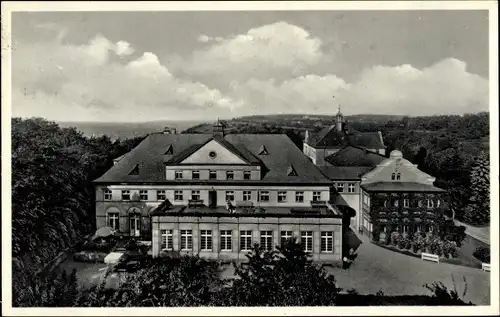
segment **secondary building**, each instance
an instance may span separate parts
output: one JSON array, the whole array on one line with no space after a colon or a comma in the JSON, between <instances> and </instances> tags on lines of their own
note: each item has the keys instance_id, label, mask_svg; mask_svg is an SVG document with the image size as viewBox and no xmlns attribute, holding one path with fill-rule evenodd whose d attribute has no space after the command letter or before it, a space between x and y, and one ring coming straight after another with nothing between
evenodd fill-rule
<instances>
[{"instance_id":1,"label":"secondary building","mask_svg":"<svg viewBox=\"0 0 500 317\"><path fill-rule=\"evenodd\" d=\"M342 258L342 239L353 212L348 206L335 205L337 194L330 180L313 164L302 153L286 135L246 134L225 134L223 124L216 123L212 134L180 134L168 132L151 134L133 150L115 161L114 166L95 182L96 192L96 227L110 226L123 235L151 237L153 247L153 255L157 256L164 252L175 251L205 255L211 257L222 257L237 258L247 250L248 243L264 243L266 248L278 245L283 237L294 236L305 244L316 259L337 261Z\"/></svg>"}]
</instances>

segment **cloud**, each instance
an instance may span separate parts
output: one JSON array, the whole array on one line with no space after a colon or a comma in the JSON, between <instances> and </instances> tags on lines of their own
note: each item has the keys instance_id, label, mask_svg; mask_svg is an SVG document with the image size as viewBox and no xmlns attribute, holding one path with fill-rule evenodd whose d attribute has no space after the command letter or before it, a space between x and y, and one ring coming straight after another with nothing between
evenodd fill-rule
<instances>
[{"instance_id":1,"label":"cloud","mask_svg":"<svg viewBox=\"0 0 500 317\"><path fill-rule=\"evenodd\" d=\"M51 42L43 43L22 43L16 50L13 60L13 116L30 116L34 114L43 114L47 117L59 120L86 120L127 121L146 120L162 118L184 118L185 114L202 116L221 109L227 112L243 106L243 102L230 98L217 89L213 89L202 83L174 77L153 52L144 52L142 56L126 62L121 60L119 56L130 55L133 50L128 43L122 41L114 43L99 34L88 43L83 45L71 45Z\"/></svg>"}]
</instances>

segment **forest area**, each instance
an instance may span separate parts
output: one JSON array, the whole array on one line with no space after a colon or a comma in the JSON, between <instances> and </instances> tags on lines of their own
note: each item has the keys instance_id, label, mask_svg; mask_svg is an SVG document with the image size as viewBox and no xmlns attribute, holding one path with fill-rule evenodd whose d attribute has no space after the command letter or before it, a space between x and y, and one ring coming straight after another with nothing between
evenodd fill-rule
<instances>
[{"instance_id":1,"label":"forest area","mask_svg":"<svg viewBox=\"0 0 500 317\"><path fill-rule=\"evenodd\" d=\"M91 182L100 176L113 165L113 159L128 152L143 140L145 136L128 139L118 139L113 141L107 136L87 137L74 128L61 128L55 123L39 118L26 119L12 118L12 246L13 298L21 299L36 293L32 286L37 273L61 251L71 246L84 236L95 231L95 193ZM406 118L386 121L376 121L349 122L351 127L360 131L382 131L388 149L400 149L406 158L419 165L419 168L437 178L437 185L448 190L457 217L473 224L486 224L489 220L489 200L484 197L489 197L489 117L487 112L462 116L445 116ZM240 119L227 122L229 133L286 133L301 149L304 129L317 131L333 122L328 120L312 120L294 119L289 122L282 118L275 122L263 123ZM204 132L211 125L200 125L184 131L193 133ZM320 282L334 288L333 281L323 280L323 273L319 273ZM252 289L252 279L246 287ZM65 284L72 277L64 277Z\"/></svg>"}]
</instances>

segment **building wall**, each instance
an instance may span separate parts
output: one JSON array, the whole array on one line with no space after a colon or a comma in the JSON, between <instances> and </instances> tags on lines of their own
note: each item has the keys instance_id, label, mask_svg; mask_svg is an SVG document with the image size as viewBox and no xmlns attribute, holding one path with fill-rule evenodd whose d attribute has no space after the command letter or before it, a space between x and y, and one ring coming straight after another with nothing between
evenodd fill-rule
<instances>
[{"instance_id":1,"label":"building wall","mask_svg":"<svg viewBox=\"0 0 500 317\"><path fill-rule=\"evenodd\" d=\"M401 158L389 158L385 160L371 171L362 176L362 184L377 182L413 182L432 185L435 179L435 178L417 169L417 166L405 159ZM392 179L392 174L396 174L400 173L400 180Z\"/></svg>"},{"instance_id":2,"label":"building wall","mask_svg":"<svg viewBox=\"0 0 500 317\"><path fill-rule=\"evenodd\" d=\"M350 227L354 229L359 229L359 221L361 210L361 196L360 192L361 190L359 181L333 180L333 183L338 192L341 196L348 204L352 208L356 211L356 215L350 219ZM349 192L349 184L354 185L354 192ZM344 184L343 192L339 192L339 188L342 188L338 184Z\"/></svg>"},{"instance_id":3,"label":"building wall","mask_svg":"<svg viewBox=\"0 0 500 317\"><path fill-rule=\"evenodd\" d=\"M293 231L293 235L300 239L300 231L313 231L313 249L312 256L315 261L340 262L342 254L342 224L340 218L291 218L261 217L224 217L154 216L153 220L153 256L160 256L162 252L161 239L161 230L173 230L173 244L174 250L184 254L198 254L203 257L219 259L245 260L247 251L240 251L240 231L245 230L252 231L252 242L260 244L260 231L268 230L273 231L273 246L281 245L281 231ZM180 230L192 230L193 236L193 251L180 251ZM333 246L333 253L323 253L320 248L322 231L334 232ZM212 230L213 251L200 251L200 230ZM220 230L232 230L232 251L220 251Z\"/></svg>"},{"instance_id":4,"label":"building wall","mask_svg":"<svg viewBox=\"0 0 500 317\"><path fill-rule=\"evenodd\" d=\"M203 164L207 163L216 164L247 164L246 162L236 155L227 149L218 142L214 140L212 140L199 149L188 157L182 161L182 164ZM212 158L209 155L210 152L215 152L216 156Z\"/></svg>"}]
</instances>

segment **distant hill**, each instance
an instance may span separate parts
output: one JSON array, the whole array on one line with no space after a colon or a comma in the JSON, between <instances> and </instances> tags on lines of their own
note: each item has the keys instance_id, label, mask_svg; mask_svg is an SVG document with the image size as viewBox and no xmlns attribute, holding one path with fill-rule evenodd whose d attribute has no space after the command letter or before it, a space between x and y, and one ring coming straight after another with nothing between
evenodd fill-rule
<instances>
[{"instance_id":1,"label":"distant hill","mask_svg":"<svg viewBox=\"0 0 500 317\"><path fill-rule=\"evenodd\" d=\"M118 138L122 139L143 136L153 132L161 132L165 127L176 128L179 133L188 128L202 123L202 121L153 121L151 122L128 123L122 122L111 122L107 123L95 122L57 122L62 127L74 127L85 135L88 136L98 136L107 135L113 140Z\"/></svg>"},{"instance_id":2,"label":"distant hill","mask_svg":"<svg viewBox=\"0 0 500 317\"><path fill-rule=\"evenodd\" d=\"M286 121L305 120L318 120L322 121L327 120L332 120L335 116L335 114L329 115L302 114L276 114L274 115L259 115L239 117L229 120L230 121L253 121L270 122L274 122L282 120ZM353 120L365 122L386 122L392 120L400 120L405 116L401 115L385 115L363 114L344 116L348 120Z\"/></svg>"}]
</instances>

